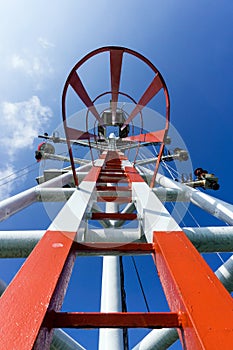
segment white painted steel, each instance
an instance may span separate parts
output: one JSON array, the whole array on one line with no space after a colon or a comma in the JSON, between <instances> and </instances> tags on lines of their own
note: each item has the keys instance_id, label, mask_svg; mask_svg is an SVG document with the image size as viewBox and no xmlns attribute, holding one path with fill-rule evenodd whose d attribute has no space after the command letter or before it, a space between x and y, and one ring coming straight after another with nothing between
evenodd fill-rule
<instances>
[{"instance_id":1,"label":"white painted steel","mask_svg":"<svg viewBox=\"0 0 233 350\"><path fill-rule=\"evenodd\" d=\"M14 196L1 201L0 206L0 221L2 221L8 218L12 215L27 207L33 203L37 201L37 197L35 189L35 187L34 187L30 189L29 189Z\"/></svg>"},{"instance_id":2,"label":"white painted steel","mask_svg":"<svg viewBox=\"0 0 233 350\"><path fill-rule=\"evenodd\" d=\"M233 252L233 227L229 226L218 227L194 227L196 228L186 227L181 229L183 230L199 252ZM45 232L45 230L36 230L34 231L28 230L26 231L0 231L0 258L15 258L19 257L23 258L28 256ZM85 231L84 238L80 236L76 239L80 242L110 242L114 243L121 242L128 243L141 240L140 231L135 228L129 228L125 229L117 228L104 228L102 229L90 229Z\"/></svg>"},{"instance_id":3,"label":"white painted steel","mask_svg":"<svg viewBox=\"0 0 233 350\"><path fill-rule=\"evenodd\" d=\"M160 174L157 173L156 182L162 186L182 190L188 199L194 204L204 210L208 212L212 215L230 225L233 225L233 205L223 201L217 198L213 197L194 188L189 187L181 183L179 183Z\"/></svg>"},{"instance_id":4,"label":"white painted steel","mask_svg":"<svg viewBox=\"0 0 233 350\"><path fill-rule=\"evenodd\" d=\"M231 292L233 291L233 254L223 265L219 267L217 271L215 273L216 275L223 284L228 291Z\"/></svg>"},{"instance_id":5,"label":"white painted steel","mask_svg":"<svg viewBox=\"0 0 233 350\"><path fill-rule=\"evenodd\" d=\"M148 243L153 241L153 231L180 231L181 229L174 219L172 218L170 214L155 194L145 182L132 182L132 196L139 216L139 220L141 220L141 226Z\"/></svg>"},{"instance_id":6,"label":"white painted steel","mask_svg":"<svg viewBox=\"0 0 233 350\"><path fill-rule=\"evenodd\" d=\"M73 176L71 171L56 177L41 184L37 186L31 188L16 195L6 199L0 202L0 222L6 219L12 215L18 212L27 207L36 201L41 188L42 189L52 187L61 187L66 185L71 182ZM78 172L86 170L89 166L85 165L78 168Z\"/></svg>"},{"instance_id":7,"label":"white painted steel","mask_svg":"<svg viewBox=\"0 0 233 350\"><path fill-rule=\"evenodd\" d=\"M177 330L172 328L167 328L169 329L157 329L153 330L139 343L131 350L167 350L169 346L171 346L177 339L178 341L178 335Z\"/></svg>"},{"instance_id":8,"label":"white painted steel","mask_svg":"<svg viewBox=\"0 0 233 350\"><path fill-rule=\"evenodd\" d=\"M134 203L128 203L125 207L121 212L122 213L133 213L135 211L135 207ZM120 227L124 224L125 220L119 220L115 223L115 227Z\"/></svg>"},{"instance_id":9,"label":"white painted steel","mask_svg":"<svg viewBox=\"0 0 233 350\"><path fill-rule=\"evenodd\" d=\"M104 229L90 229L86 232L85 237L85 241L88 242L122 242L127 243L132 242L138 240L140 240L140 232L136 228L130 229L107 228L106 228Z\"/></svg>"},{"instance_id":10,"label":"white painted steel","mask_svg":"<svg viewBox=\"0 0 233 350\"><path fill-rule=\"evenodd\" d=\"M5 290L7 286L7 285L4 281L0 279L0 297L2 295Z\"/></svg>"},{"instance_id":11,"label":"white painted steel","mask_svg":"<svg viewBox=\"0 0 233 350\"><path fill-rule=\"evenodd\" d=\"M48 202L61 202L65 201L69 199L76 189L74 188L38 188L34 191L36 191L37 197L37 201Z\"/></svg>"},{"instance_id":12,"label":"white painted steel","mask_svg":"<svg viewBox=\"0 0 233 350\"><path fill-rule=\"evenodd\" d=\"M66 162L70 162L70 158L68 157L63 156L54 154L44 153L43 154L43 159L59 160L60 161ZM77 158L74 158L74 164L78 164L85 165L90 163L90 160Z\"/></svg>"},{"instance_id":13,"label":"white painted steel","mask_svg":"<svg viewBox=\"0 0 233 350\"><path fill-rule=\"evenodd\" d=\"M55 329L53 338L52 342L50 346L50 350L84 350L86 349L77 342L61 329Z\"/></svg>"},{"instance_id":14,"label":"white painted steel","mask_svg":"<svg viewBox=\"0 0 233 350\"><path fill-rule=\"evenodd\" d=\"M183 191L179 189L173 189L167 188L160 187L156 188L153 188L153 191L159 199L160 201L165 202L189 202L189 200Z\"/></svg>"},{"instance_id":15,"label":"white painted steel","mask_svg":"<svg viewBox=\"0 0 233 350\"><path fill-rule=\"evenodd\" d=\"M84 237L84 233L86 228L86 215L91 212L91 208L93 203L96 199L95 187L96 183L92 181L83 181L78 188L72 195L55 218L47 230L67 232L77 232L79 229L78 236Z\"/></svg>"},{"instance_id":16,"label":"white painted steel","mask_svg":"<svg viewBox=\"0 0 233 350\"><path fill-rule=\"evenodd\" d=\"M120 264L118 256L104 256L103 259L102 278L101 301L101 312L121 312L122 310L121 280L120 275ZM124 350L123 335L123 330L118 328L111 329L99 329L99 350ZM114 213L118 211L118 204L113 202L106 202L106 212L110 213Z\"/></svg>"},{"instance_id":17,"label":"white painted steel","mask_svg":"<svg viewBox=\"0 0 233 350\"><path fill-rule=\"evenodd\" d=\"M183 192L184 196L191 202L195 205L206 211L220 220L233 226L233 205L224 201L209 195L195 188L190 187L166 177L166 176L157 173L156 179L156 183L163 187L177 190ZM153 175L152 171L142 166L137 167L139 172L146 174L147 180L150 181Z\"/></svg>"},{"instance_id":18,"label":"white painted steel","mask_svg":"<svg viewBox=\"0 0 233 350\"><path fill-rule=\"evenodd\" d=\"M109 213L117 213L119 208L119 205L113 201L111 202L106 202L106 212ZM116 220L109 220L110 224L114 227L116 222Z\"/></svg>"},{"instance_id":19,"label":"white painted steel","mask_svg":"<svg viewBox=\"0 0 233 350\"><path fill-rule=\"evenodd\" d=\"M102 284L101 299L101 312L122 312L121 295L121 285L120 276L119 257L115 256L104 256L103 259ZM99 334L99 350L123 350L123 333L122 329L100 329Z\"/></svg>"},{"instance_id":20,"label":"white painted steel","mask_svg":"<svg viewBox=\"0 0 233 350\"><path fill-rule=\"evenodd\" d=\"M44 202L63 202L69 199L75 190L75 188L61 188L53 187L54 188L47 187L49 188L41 187L48 183L42 184L25 191L1 202L0 205L0 222L13 214L35 202L39 201ZM162 202L167 201L187 201L187 197L179 190L168 189L162 188L157 188L153 190L157 196ZM122 192L121 195L124 196L128 196L127 191L126 193ZM84 172L83 177L87 174Z\"/></svg>"},{"instance_id":21,"label":"white painted steel","mask_svg":"<svg viewBox=\"0 0 233 350\"><path fill-rule=\"evenodd\" d=\"M217 226L215 227L184 227L183 230L191 241L195 246L199 252L233 252L233 226Z\"/></svg>"},{"instance_id":22,"label":"white painted steel","mask_svg":"<svg viewBox=\"0 0 233 350\"><path fill-rule=\"evenodd\" d=\"M0 231L0 258L24 258L28 256L34 248L45 232L45 230L40 230L36 231Z\"/></svg>"}]
</instances>

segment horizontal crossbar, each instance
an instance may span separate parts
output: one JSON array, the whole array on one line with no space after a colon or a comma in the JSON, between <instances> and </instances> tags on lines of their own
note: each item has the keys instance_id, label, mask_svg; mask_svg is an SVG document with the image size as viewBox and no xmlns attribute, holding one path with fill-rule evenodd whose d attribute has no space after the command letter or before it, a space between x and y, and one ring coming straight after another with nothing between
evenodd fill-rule
<instances>
[{"instance_id":1,"label":"horizontal crossbar","mask_svg":"<svg viewBox=\"0 0 233 350\"><path fill-rule=\"evenodd\" d=\"M154 249L153 244L147 243L127 243L121 242L123 243L113 242L109 243L101 242L87 242L83 244L77 242L73 242L73 248L76 250L78 255L83 255L81 254L88 255L107 255L105 254L112 255L131 255L146 254L150 254L154 252Z\"/></svg>"},{"instance_id":2,"label":"horizontal crossbar","mask_svg":"<svg viewBox=\"0 0 233 350\"><path fill-rule=\"evenodd\" d=\"M132 220L137 219L137 214L135 213L92 213L92 217L90 217L94 220L112 219L113 220Z\"/></svg>"},{"instance_id":3,"label":"horizontal crossbar","mask_svg":"<svg viewBox=\"0 0 233 350\"><path fill-rule=\"evenodd\" d=\"M131 312L123 313L119 312L101 313L69 312L55 312L53 311L48 313L45 319L43 326L51 329L54 328L126 328L179 328L181 325L178 314L174 312L152 312L148 313L138 312Z\"/></svg>"}]
</instances>

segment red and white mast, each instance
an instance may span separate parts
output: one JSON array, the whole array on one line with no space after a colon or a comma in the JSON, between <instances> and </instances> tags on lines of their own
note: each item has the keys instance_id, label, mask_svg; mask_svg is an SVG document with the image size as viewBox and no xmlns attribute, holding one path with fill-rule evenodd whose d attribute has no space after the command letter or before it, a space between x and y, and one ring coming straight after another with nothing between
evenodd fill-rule
<instances>
[{"instance_id":1,"label":"red and white mast","mask_svg":"<svg viewBox=\"0 0 233 350\"><path fill-rule=\"evenodd\" d=\"M232 227L233 206L199 191L197 187L217 189L218 181L215 176L199 168L196 180L177 182L158 172L161 162L187 159L187 152L179 148L172 153L166 153L166 145L169 141L170 102L167 87L160 73L150 61L135 51L121 47L103 47L88 54L75 65L65 83L62 99L64 138L57 134L43 136L47 141L39 146L36 155L38 161L42 159L69 160L71 166L55 173L47 171L36 186L0 203L0 220L5 219L36 201L59 201L63 198L65 203L45 232L41 231L27 232L0 232L0 239L3 243L2 254L6 256L28 255L29 251L34 247L24 264L0 299L0 324L1 344L3 349L49 349L56 328L100 328L99 349L128 349L126 328L156 328L133 349L164 348L176 340L178 334L184 349L230 349L233 342L233 305L231 297L223 284L230 290L229 281L233 273L232 258L215 274L208 266L195 247L208 251L233 250ZM128 312L122 309L122 274L119 255L152 254L171 312ZM60 312L63 300L77 255L103 255L102 291L100 312ZM163 201L190 201L232 226L206 229L189 228L183 229L166 208ZM94 98L90 97L80 76L80 68L88 61L104 53L110 68L110 87ZM137 101L126 91L120 90L125 56L132 57L147 66L151 74L151 80ZM85 106L85 130L80 130L78 118L73 124L67 116L68 95L72 91ZM146 105L159 95L163 101L165 118L162 123L152 119L145 123ZM62 343L68 349L82 349L81 345L71 341L64 332L56 331L57 350ZM67 142L68 156L55 155L56 144ZM89 148L90 158L76 157L74 146ZM104 108L96 103L104 97L112 101ZM119 103L120 97L131 102L131 108L126 107ZM212 234L213 242L205 244ZM144 147L149 149L148 154L143 151ZM32 237L33 243L24 237ZM153 168L146 167L153 163ZM129 149L132 156L127 155Z\"/></svg>"}]
</instances>

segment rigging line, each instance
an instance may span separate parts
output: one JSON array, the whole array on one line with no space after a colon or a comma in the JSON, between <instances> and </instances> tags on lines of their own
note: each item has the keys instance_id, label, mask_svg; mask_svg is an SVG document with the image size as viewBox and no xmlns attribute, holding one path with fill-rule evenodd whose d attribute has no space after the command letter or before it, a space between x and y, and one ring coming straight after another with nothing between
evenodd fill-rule
<instances>
[{"instance_id":1,"label":"rigging line","mask_svg":"<svg viewBox=\"0 0 233 350\"><path fill-rule=\"evenodd\" d=\"M175 173L180 176L181 176L181 173L180 173L175 169L171 166L167 164L165 165L169 168Z\"/></svg>"},{"instance_id":2,"label":"rigging line","mask_svg":"<svg viewBox=\"0 0 233 350\"><path fill-rule=\"evenodd\" d=\"M173 180L175 179L175 178L172 173L168 166L167 165L163 160L161 163L161 165L165 167L168 172Z\"/></svg>"},{"instance_id":3,"label":"rigging line","mask_svg":"<svg viewBox=\"0 0 233 350\"><path fill-rule=\"evenodd\" d=\"M221 256L219 252L216 252L217 255L223 264L225 263L225 262Z\"/></svg>"},{"instance_id":4,"label":"rigging line","mask_svg":"<svg viewBox=\"0 0 233 350\"><path fill-rule=\"evenodd\" d=\"M191 212L189 208L187 208L187 212L191 217L196 224L199 228L201 227L197 220L196 219ZM215 252L222 263L224 264L225 262L224 260L219 252ZM184 206L186 205L182 202L180 203ZM185 224L183 220L182 221L185 227Z\"/></svg>"},{"instance_id":5,"label":"rigging line","mask_svg":"<svg viewBox=\"0 0 233 350\"><path fill-rule=\"evenodd\" d=\"M16 181L21 177L27 175L32 172L36 171L38 169L34 168L36 169L30 169L32 170L28 171L22 175L19 175L7 181L4 181L6 182L0 184L0 187L7 185L9 183L14 182L12 181Z\"/></svg>"},{"instance_id":6,"label":"rigging line","mask_svg":"<svg viewBox=\"0 0 233 350\"><path fill-rule=\"evenodd\" d=\"M20 169L15 171L16 172L13 172L1 178L0 177L0 181L2 181L21 172L24 170L29 168L35 165L37 165L37 162L33 162L35 163L31 163L31 164Z\"/></svg>"},{"instance_id":7,"label":"rigging line","mask_svg":"<svg viewBox=\"0 0 233 350\"><path fill-rule=\"evenodd\" d=\"M149 306L147 301L146 297L142 284L141 279L139 275L138 268L137 270L136 262L134 256L131 256L132 261L135 269L138 280L140 287L144 300L146 306L147 312L150 312Z\"/></svg>"},{"instance_id":8,"label":"rigging line","mask_svg":"<svg viewBox=\"0 0 233 350\"><path fill-rule=\"evenodd\" d=\"M166 165L162 163L163 168L167 169L166 170L170 175L173 180L177 181L178 178L182 176L171 167L169 167L166 163Z\"/></svg>"},{"instance_id":9,"label":"rigging line","mask_svg":"<svg viewBox=\"0 0 233 350\"><path fill-rule=\"evenodd\" d=\"M183 224L185 227L185 224L183 218L180 213L177 209L176 207L175 209L175 205L172 201L171 204L173 206L173 210L176 212L177 216L178 217L180 221L179 222Z\"/></svg>"},{"instance_id":10,"label":"rigging line","mask_svg":"<svg viewBox=\"0 0 233 350\"><path fill-rule=\"evenodd\" d=\"M155 146L156 145L152 145L152 148L156 156L158 155L158 152Z\"/></svg>"},{"instance_id":11,"label":"rigging line","mask_svg":"<svg viewBox=\"0 0 233 350\"><path fill-rule=\"evenodd\" d=\"M121 287L121 292L122 308L122 312L127 312L126 295L125 287L124 274L123 261L123 257L121 256L119 256L120 271ZM127 328L123 328L123 334L124 350L129 350L128 337L128 330Z\"/></svg>"},{"instance_id":12,"label":"rigging line","mask_svg":"<svg viewBox=\"0 0 233 350\"><path fill-rule=\"evenodd\" d=\"M200 224L199 223L192 213L188 206L185 206L187 205L183 202L180 202L182 206L186 209L187 209L187 212L190 216L197 226L198 227L200 227ZM182 220L183 225L185 226L185 222Z\"/></svg>"},{"instance_id":13,"label":"rigging line","mask_svg":"<svg viewBox=\"0 0 233 350\"><path fill-rule=\"evenodd\" d=\"M23 175L16 177L12 179L1 184L0 183L0 187L4 186L14 181L16 181ZM27 175L32 172L36 170L37 169L33 169L24 174L24 176Z\"/></svg>"},{"instance_id":14,"label":"rigging line","mask_svg":"<svg viewBox=\"0 0 233 350\"><path fill-rule=\"evenodd\" d=\"M200 225L194 216L191 212L189 208L187 210L188 213L191 217L198 227L200 227ZM183 203L182 203L183 205L185 204Z\"/></svg>"}]
</instances>

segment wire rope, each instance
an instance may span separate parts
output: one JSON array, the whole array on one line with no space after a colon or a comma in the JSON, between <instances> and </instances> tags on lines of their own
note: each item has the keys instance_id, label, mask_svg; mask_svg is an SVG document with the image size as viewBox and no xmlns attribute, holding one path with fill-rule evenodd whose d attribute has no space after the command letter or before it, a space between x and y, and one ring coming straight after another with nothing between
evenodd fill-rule
<instances>
[{"instance_id":1,"label":"wire rope","mask_svg":"<svg viewBox=\"0 0 233 350\"><path fill-rule=\"evenodd\" d=\"M10 174L1 178L0 181L0 182L7 179L9 179L9 180L2 183L0 183L0 187L4 186L14 181L16 181L22 176L24 176L36 170L36 168L34 168L24 173L22 173L22 172L31 167L37 165L37 163L33 163L14 172L13 172ZM8 178L12 177L14 178L10 179Z\"/></svg>"},{"instance_id":2,"label":"wire rope","mask_svg":"<svg viewBox=\"0 0 233 350\"><path fill-rule=\"evenodd\" d=\"M34 162L30 164L29 165L22 168L5 176L0 178L0 181L2 181L12 176L14 176L19 173L25 170L30 168L31 167L36 165L37 163L38 162Z\"/></svg>"},{"instance_id":3,"label":"wire rope","mask_svg":"<svg viewBox=\"0 0 233 350\"><path fill-rule=\"evenodd\" d=\"M136 272L137 277L139 284L143 297L144 301L146 306L147 312L150 312L149 306L147 301L145 293L143 287L141 279L139 274L138 269L136 265L136 262L134 256L131 256L131 257L133 264L134 267Z\"/></svg>"},{"instance_id":4,"label":"wire rope","mask_svg":"<svg viewBox=\"0 0 233 350\"><path fill-rule=\"evenodd\" d=\"M121 255L119 258L120 267L120 271L121 287L122 312L127 312L126 295L125 286L124 271L123 262L123 258ZM123 330L124 348L124 350L128 350L129 349L128 338L128 329L124 327Z\"/></svg>"},{"instance_id":5,"label":"wire rope","mask_svg":"<svg viewBox=\"0 0 233 350\"><path fill-rule=\"evenodd\" d=\"M180 176L179 172L167 164L163 161L161 163L166 169L169 173L173 179L174 181L175 177L173 177L171 170L175 172ZM190 216L197 226L197 227L201 227L199 223L192 213L189 208L187 208L187 212ZM174 204L172 202L173 210L176 211L176 212L180 219L180 223L181 221L185 227L185 224L183 218L180 217L179 214L178 210L176 209ZM220 253L218 252L214 253L216 254L222 263L226 263L225 262L222 257ZM184 206L186 205L182 202L180 203Z\"/></svg>"}]
</instances>

